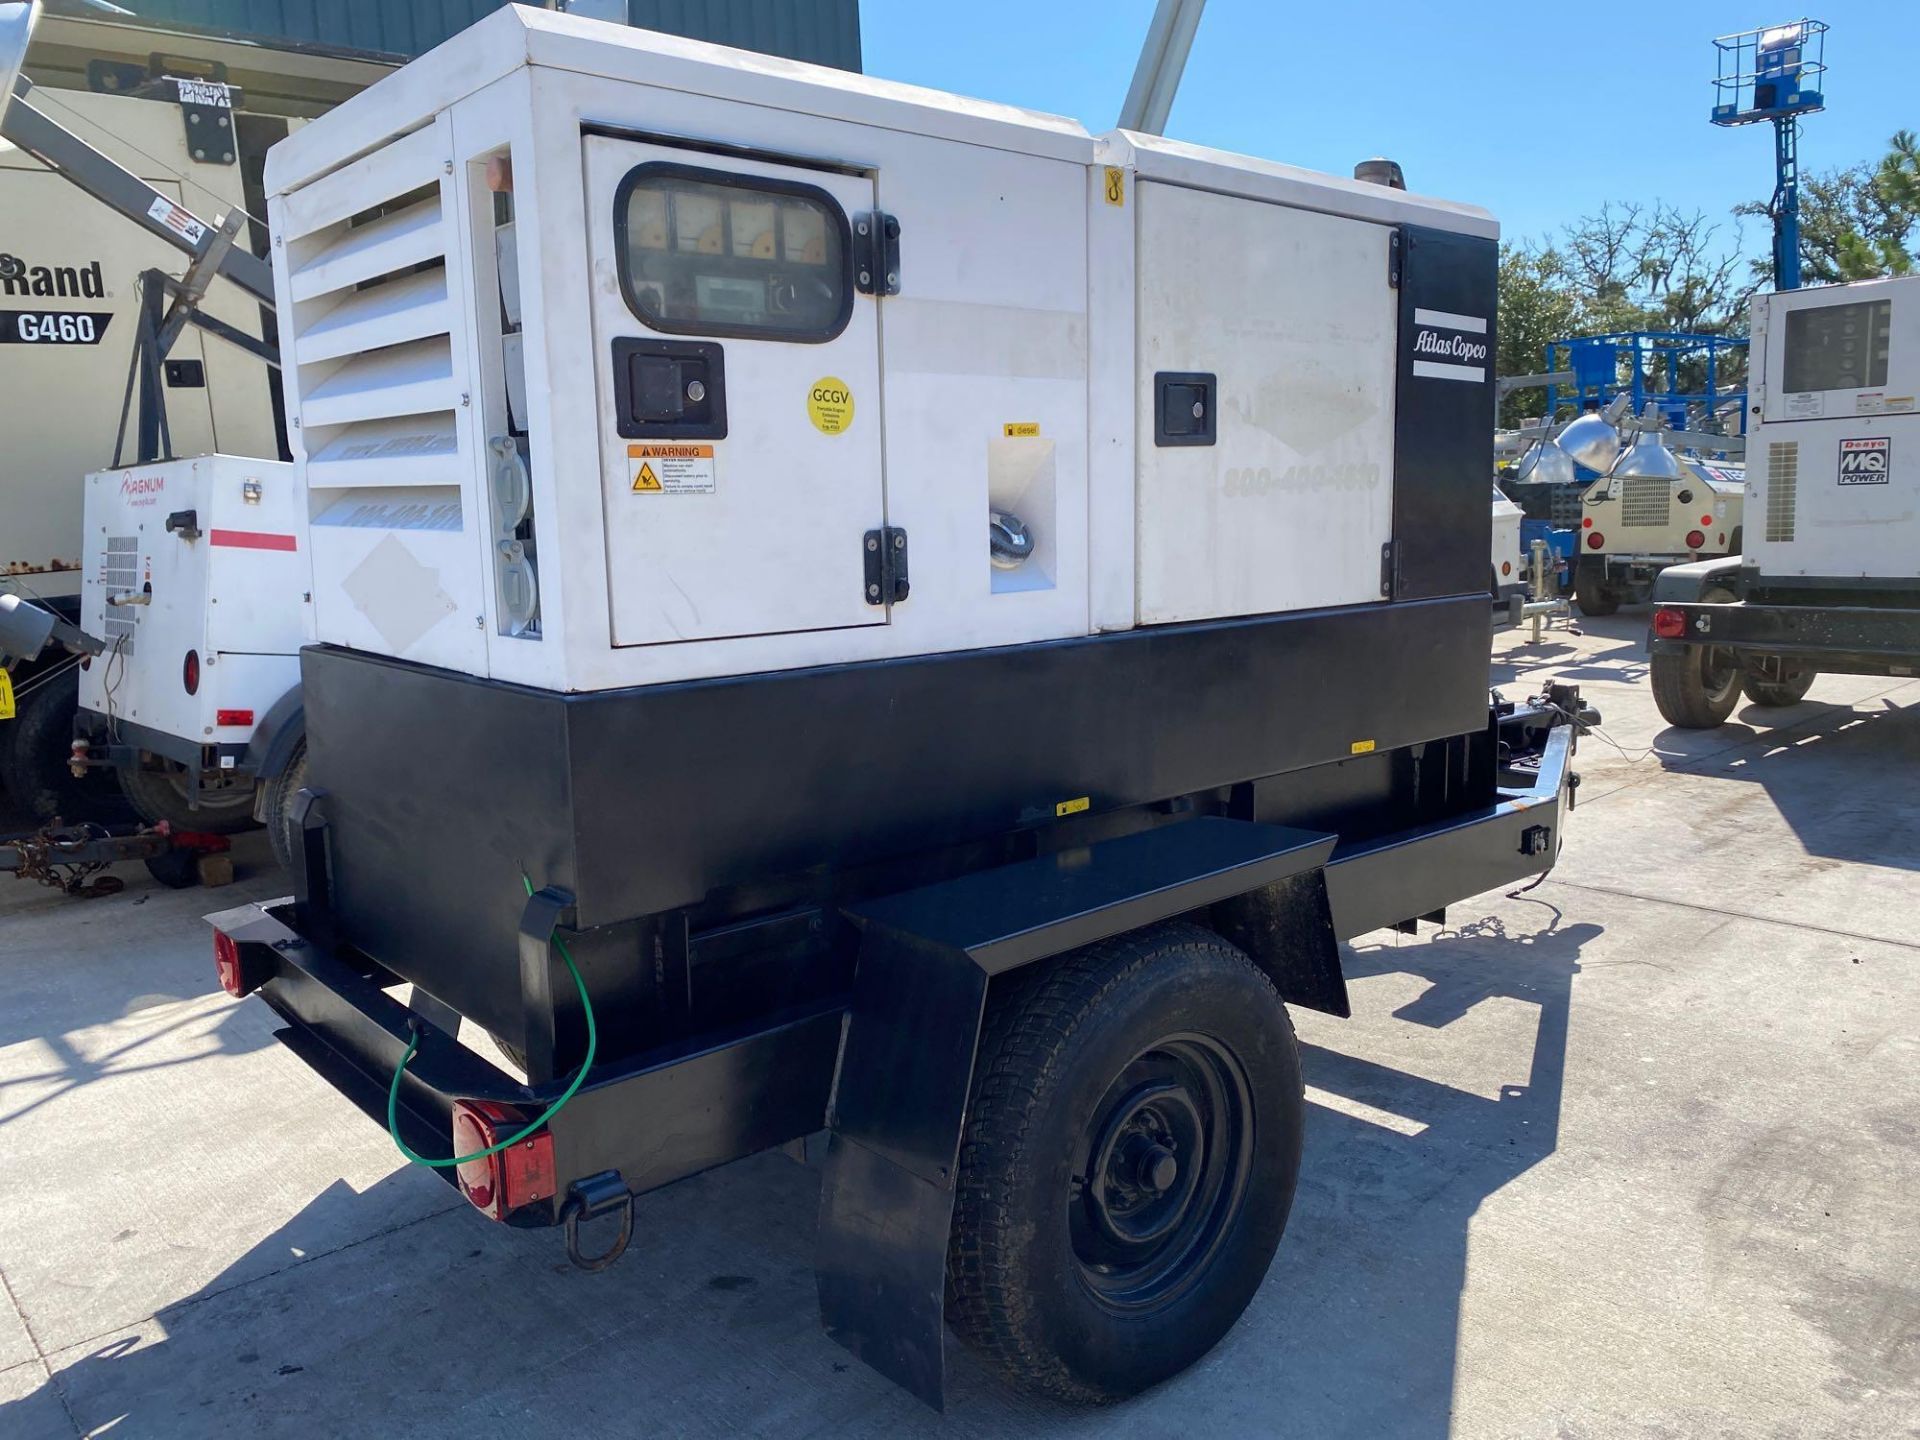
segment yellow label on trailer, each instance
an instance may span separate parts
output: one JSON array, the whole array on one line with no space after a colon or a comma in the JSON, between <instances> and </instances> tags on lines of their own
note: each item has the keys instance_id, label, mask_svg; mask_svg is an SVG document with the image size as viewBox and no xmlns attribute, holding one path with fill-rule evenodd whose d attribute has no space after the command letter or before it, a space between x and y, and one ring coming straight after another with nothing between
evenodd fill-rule
<instances>
[{"instance_id":1,"label":"yellow label on trailer","mask_svg":"<svg viewBox=\"0 0 1920 1440\"><path fill-rule=\"evenodd\" d=\"M1114 206L1125 206L1125 173L1122 167L1109 166L1104 169L1104 197L1107 203Z\"/></svg>"},{"instance_id":2,"label":"yellow label on trailer","mask_svg":"<svg viewBox=\"0 0 1920 1440\"><path fill-rule=\"evenodd\" d=\"M1376 742L1371 739L1352 741L1349 754L1356 755L1373 752L1376 748Z\"/></svg>"},{"instance_id":3,"label":"yellow label on trailer","mask_svg":"<svg viewBox=\"0 0 1920 1440\"><path fill-rule=\"evenodd\" d=\"M1008 422L1003 425L1003 435L1007 438L1021 438L1038 437L1042 431L1039 422Z\"/></svg>"},{"instance_id":4,"label":"yellow label on trailer","mask_svg":"<svg viewBox=\"0 0 1920 1440\"><path fill-rule=\"evenodd\" d=\"M1056 803L1056 817L1062 817L1086 811L1090 808L1090 796L1081 796L1076 798Z\"/></svg>"},{"instance_id":5,"label":"yellow label on trailer","mask_svg":"<svg viewBox=\"0 0 1920 1440\"><path fill-rule=\"evenodd\" d=\"M854 412L854 398L847 383L835 377L829 376L817 380L808 391L807 402L809 416L814 426L825 435L840 435L850 427Z\"/></svg>"},{"instance_id":6,"label":"yellow label on trailer","mask_svg":"<svg viewBox=\"0 0 1920 1440\"><path fill-rule=\"evenodd\" d=\"M15 701L10 673L4 669L0 669L0 721L14 718L16 711Z\"/></svg>"}]
</instances>

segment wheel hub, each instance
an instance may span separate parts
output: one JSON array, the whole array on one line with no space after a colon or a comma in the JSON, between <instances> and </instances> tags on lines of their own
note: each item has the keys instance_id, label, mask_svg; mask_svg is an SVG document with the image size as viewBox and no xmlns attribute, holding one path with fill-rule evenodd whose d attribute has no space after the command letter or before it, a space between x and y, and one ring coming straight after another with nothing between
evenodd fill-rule
<instances>
[{"instance_id":1,"label":"wheel hub","mask_svg":"<svg viewBox=\"0 0 1920 1440\"><path fill-rule=\"evenodd\" d=\"M1083 1164L1075 1173L1069 1217L1074 1254L1084 1281L1103 1304L1128 1310L1162 1303L1177 1293L1199 1272L1238 1208L1251 1158L1251 1097L1238 1062L1216 1042L1197 1036L1170 1038L1140 1055L1116 1078L1095 1110Z\"/></svg>"}]
</instances>

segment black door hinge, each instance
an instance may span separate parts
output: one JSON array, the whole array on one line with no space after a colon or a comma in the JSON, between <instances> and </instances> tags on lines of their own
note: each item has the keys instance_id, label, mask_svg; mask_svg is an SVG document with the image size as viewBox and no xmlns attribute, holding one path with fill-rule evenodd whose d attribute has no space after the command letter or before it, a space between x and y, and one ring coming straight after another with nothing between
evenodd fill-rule
<instances>
[{"instance_id":1,"label":"black door hinge","mask_svg":"<svg viewBox=\"0 0 1920 1440\"><path fill-rule=\"evenodd\" d=\"M861 293L885 296L898 294L900 290L900 226L896 217L880 211L870 211L853 216L853 254L857 288Z\"/></svg>"},{"instance_id":2,"label":"black door hinge","mask_svg":"<svg viewBox=\"0 0 1920 1440\"><path fill-rule=\"evenodd\" d=\"M1388 268L1388 282L1390 288L1397 289L1401 287L1402 273L1402 247L1403 241L1402 232L1396 229L1389 235Z\"/></svg>"},{"instance_id":3,"label":"black door hinge","mask_svg":"<svg viewBox=\"0 0 1920 1440\"><path fill-rule=\"evenodd\" d=\"M864 539L864 592L867 603L877 606L904 601L909 593L907 533L903 528L883 527L866 532Z\"/></svg>"},{"instance_id":4,"label":"black door hinge","mask_svg":"<svg viewBox=\"0 0 1920 1440\"><path fill-rule=\"evenodd\" d=\"M1395 542L1389 541L1381 546L1380 593L1382 597L1390 599L1394 597L1395 589L1397 555Z\"/></svg>"}]
</instances>

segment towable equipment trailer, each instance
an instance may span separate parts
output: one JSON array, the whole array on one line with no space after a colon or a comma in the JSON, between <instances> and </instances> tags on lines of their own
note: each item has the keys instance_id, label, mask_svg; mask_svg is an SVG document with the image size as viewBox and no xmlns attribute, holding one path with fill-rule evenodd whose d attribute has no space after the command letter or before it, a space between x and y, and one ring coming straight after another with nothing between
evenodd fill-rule
<instances>
[{"instance_id":1,"label":"towable equipment trailer","mask_svg":"<svg viewBox=\"0 0 1920 1440\"><path fill-rule=\"evenodd\" d=\"M1760 707L1797 704L1820 673L1902 676L1920 674L1920 277L1905 277L1775 293L1755 299L1748 527L1744 555L1670 568L1655 582L1650 671L1657 706L1670 724L1711 729L1728 719L1743 694Z\"/></svg>"},{"instance_id":2,"label":"towable equipment trailer","mask_svg":"<svg viewBox=\"0 0 1920 1440\"><path fill-rule=\"evenodd\" d=\"M1392 189L908 87L519 8L503 10L276 146L267 170L295 462L308 493L317 643L301 653L310 746L291 899L210 916L222 984L277 1010L286 1042L495 1220L564 1228L573 1258L596 1269L632 1241L635 1194L827 1130L818 1253L820 1314L833 1337L931 1404L943 1400L945 1323L1019 1384L1073 1400L1117 1399L1179 1372L1227 1332L1260 1285L1288 1214L1301 1153L1303 1083L1286 1004L1348 1013L1338 941L1546 872L1561 848L1582 705L1570 688L1521 706L1489 699L1486 561L1497 227L1485 212ZM511 1068L460 1040L487 1030Z\"/></svg>"}]
</instances>

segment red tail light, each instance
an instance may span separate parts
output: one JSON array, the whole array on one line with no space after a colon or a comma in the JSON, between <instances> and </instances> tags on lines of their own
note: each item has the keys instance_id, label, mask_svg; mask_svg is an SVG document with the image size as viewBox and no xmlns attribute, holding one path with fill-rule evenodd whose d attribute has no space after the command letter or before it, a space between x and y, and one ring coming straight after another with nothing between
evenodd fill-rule
<instances>
[{"instance_id":1,"label":"red tail light","mask_svg":"<svg viewBox=\"0 0 1920 1440\"><path fill-rule=\"evenodd\" d=\"M1503 577L1512 574L1512 563L1509 561L1502 561L1501 573Z\"/></svg>"},{"instance_id":2,"label":"red tail light","mask_svg":"<svg viewBox=\"0 0 1920 1440\"><path fill-rule=\"evenodd\" d=\"M216 725L224 727L229 726L250 727L254 724L255 712L250 709L222 709L216 711Z\"/></svg>"},{"instance_id":3,"label":"red tail light","mask_svg":"<svg viewBox=\"0 0 1920 1440\"><path fill-rule=\"evenodd\" d=\"M1698 551L1704 548L1706 541L1706 537L1701 531L1695 530L1689 532L1685 538L1686 547L1692 551Z\"/></svg>"},{"instance_id":4,"label":"red tail light","mask_svg":"<svg viewBox=\"0 0 1920 1440\"><path fill-rule=\"evenodd\" d=\"M182 683L187 695L196 695L200 681L201 661L196 651L189 650L184 657L182 669Z\"/></svg>"},{"instance_id":5,"label":"red tail light","mask_svg":"<svg viewBox=\"0 0 1920 1440\"><path fill-rule=\"evenodd\" d=\"M1700 523L1702 527L1710 527L1712 523L1712 517L1708 515L1702 515Z\"/></svg>"},{"instance_id":6,"label":"red tail light","mask_svg":"<svg viewBox=\"0 0 1920 1440\"><path fill-rule=\"evenodd\" d=\"M1681 612L1667 608L1656 609L1652 624L1655 635L1660 638L1675 639L1684 637L1686 626L1685 615Z\"/></svg>"},{"instance_id":7,"label":"red tail light","mask_svg":"<svg viewBox=\"0 0 1920 1440\"><path fill-rule=\"evenodd\" d=\"M1603 548L1605 541L1604 535L1597 531L1591 531L1587 537L1587 544L1590 549L1597 550Z\"/></svg>"},{"instance_id":8,"label":"red tail light","mask_svg":"<svg viewBox=\"0 0 1920 1440\"><path fill-rule=\"evenodd\" d=\"M488 1218L499 1220L523 1206L553 1197L558 1192L552 1133L544 1129L504 1150L457 1167L457 1178L462 1194ZM481 1100L465 1100L455 1103L452 1114L452 1142L456 1156L489 1149L502 1138L519 1132L526 1120L501 1105Z\"/></svg>"},{"instance_id":9,"label":"red tail light","mask_svg":"<svg viewBox=\"0 0 1920 1440\"><path fill-rule=\"evenodd\" d=\"M244 997L249 989L243 978L241 957L238 945L228 934L215 930L214 935L214 954L219 978L223 989L236 998Z\"/></svg>"}]
</instances>

